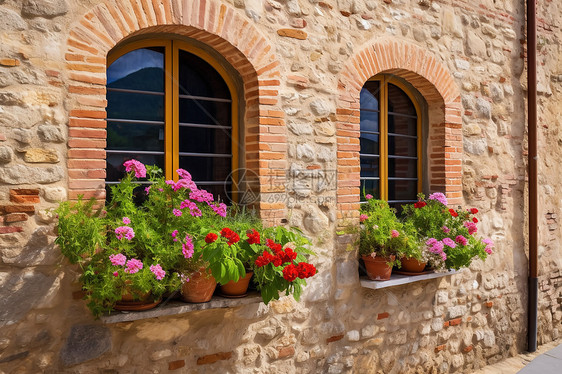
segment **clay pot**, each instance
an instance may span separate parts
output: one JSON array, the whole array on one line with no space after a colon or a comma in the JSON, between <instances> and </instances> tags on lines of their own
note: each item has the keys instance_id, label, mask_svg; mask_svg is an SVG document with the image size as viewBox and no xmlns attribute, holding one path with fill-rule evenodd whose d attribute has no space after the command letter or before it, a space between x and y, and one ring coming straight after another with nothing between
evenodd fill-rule
<instances>
[{"instance_id":1,"label":"clay pot","mask_svg":"<svg viewBox=\"0 0 562 374\"><path fill-rule=\"evenodd\" d=\"M424 270L427 263L427 261L421 262L414 258L408 258L404 257L400 259L401 265L400 271L401 270L407 272L416 273L420 273Z\"/></svg>"},{"instance_id":2,"label":"clay pot","mask_svg":"<svg viewBox=\"0 0 562 374\"><path fill-rule=\"evenodd\" d=\"M223 296L228 297L240 297L246 295L250 280L254 272L247 272L245 277L241 277L237 282L231 281L225 284L220 286L220 290Z\"/></svg>"},{"instance_id":3,"label":"clay pot","mask_svg":"<svg viewBox=\"0 0 562 374\"><path fill-rule=\"evenodd\" d=\"M122 311L141 311L151 309L157 306L161 301L161 299L154 301L151 297L151 291L143 292L131 290L128 286L126 286L122 293L122 299L115 304L114 309Z\"/></svg>"},{"instance_id":4,"label":"clay pot","mask_svg":"<svg viewBox=\"0 0 562 374\"><path fill-rule=\"evenodd\" d=\"M374 258L369 255L363 255L362 258L365 264L367 275L370 280L386 280L390 279L391 274L392 270L392 265L389 266L387 263L395 260L395 256L393 254L388 258L377 256Z\"/></svg>"},{"instance_id":5,"label":"clay pot","mask_svg":"<svg viewBox=\"0 0 562 374\"><path fill-rule=\"evenodd\" d=\"M210 269L203 268L198 271L193 273L189 277L189 281L182 284L182 300L192 303L201 303L210 301L217 285L215 278L213 277Z\"/></svg>"}]
</instances>

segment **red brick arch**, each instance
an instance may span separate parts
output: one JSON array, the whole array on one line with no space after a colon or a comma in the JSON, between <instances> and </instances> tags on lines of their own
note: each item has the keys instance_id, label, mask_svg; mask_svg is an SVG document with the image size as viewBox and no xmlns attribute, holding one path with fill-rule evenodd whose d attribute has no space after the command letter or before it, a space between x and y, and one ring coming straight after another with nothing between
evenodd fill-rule
<instances>
[{"instance_id":1,"label":"red brick arch","mask_svg":"<svg viewBox=\"0 0 562 374\"><path fill-rule=\"evenodd\" d=\"M369 45L354 54L339 75L337 109L338 189L337 193L338 205L338 217L341 223L350 218L358 218L359 213L360 183L359 139L360 125L360 90L368 79L380 73L392 74L401 77L413 85L427 101L429 118L429 137L427 146L429 182L430 190L445 192L451 205L460 203L462 198L461 174L462 170L462 140L461 99L457 86L447 68L427 51L409 42L398 40L382 40Z\"/></svg>"},{"instance_id":2,"label":"red brick arch","mask_svg":"<svg viewBox=\"0 0 562 374\"><path fill-rule=\"evenodd\" d=\"M69 199L75 199L80 194L90 197L104 198L106 127L106 55L118 43L130 37L143 34L171 33L190 37L206 44L221 54L241 75L244 86L245 112L244 125L246 167L254 170L261 180L266 180L271 173L284 173L286 166L286 150L287 134L282 112L278 109L280 77L279 62L268 39L261 34L241 11L215 0L107 0L95 6L74 23L69 33L65 58L67 62L66 71L69 108L68 172L69 178ZM261 201L260 208L262 216L273 222L285 217L285 204L270 204Z\"/></svg>"}]
</instances>

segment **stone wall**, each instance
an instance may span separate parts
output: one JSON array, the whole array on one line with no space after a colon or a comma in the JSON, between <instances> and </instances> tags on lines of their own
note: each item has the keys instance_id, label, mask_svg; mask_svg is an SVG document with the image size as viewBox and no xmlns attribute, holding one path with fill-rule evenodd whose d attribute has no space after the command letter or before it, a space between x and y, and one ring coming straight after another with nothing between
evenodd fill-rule
<instances>
[{"instance_id":1,"label":"stone wall","mask_svg":"<svg viewBox=\"0 0 562 374\"><path fill-rule=\"evenodd\" d=\"M509 0L326 0L0 0L0 373L170 372L340 373L468 372L526 349L527 260L526 253L526 160L525 99L526 81L523 1ZM77 269L64 262L53 243L55 218L50 211L58 201L84 193L99 197L105 173L105 55L115 44L133 34L171 32L203 41L221 53L243 76L246 108L244 123L247 142L246 163L260 175L262 216L272 222L289 221L314 238L319 274L309 285L300 304L286 298L268 305L257 304L109 325L93 320L80 297ZM366 79L380 72L394 73L416 86L428 104L431 151L427 161L435 167L435 188L451 193L455 202L481 211L480 232L496 240L495 252L485 263L478 261L458 275L380 290L360 288L354 251L349 250L353 238L336 234L338 226L353 224L358 200L357 92ZM562 251L559 244L562 165L560 108L562 101L561 5L547 0L539 8L539 145L540 279L539 344L558 339L561 319ZM305 180L338 170L337 185L322 186ZM417 50L417 67L404 57ZM284 182L286 177L300 176L298 184Z\"/></svg>"}]
</instances>

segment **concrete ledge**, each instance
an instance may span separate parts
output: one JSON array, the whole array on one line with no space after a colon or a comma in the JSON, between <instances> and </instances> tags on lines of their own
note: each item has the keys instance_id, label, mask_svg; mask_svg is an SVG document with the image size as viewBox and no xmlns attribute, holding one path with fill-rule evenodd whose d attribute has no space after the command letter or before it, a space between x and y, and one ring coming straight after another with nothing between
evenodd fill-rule
<instances>
[{"instance_id":1,"label":"concrete ledge","mask_svg":"<svg viewBox=\"0 0 562 374\"><path fill-rule=\"evenodd\" d=\"M426 280L444 277L447 276L459 273L461 271L454 270L450 270L447 272L437 272L426 274L412 276L406 275L392 274L390 280L384 281L376 281L370 280L366 277L362 277L360 280L361 286L365 288L375 289L379 289L402 285L416 282Z\"/></svg>"},{"instance_id":2,"label":"concrete ledge","mask_svg":"<svg viewBox=\"0 0 562 374\"><path fill-rule=\"evenodd\" d=\"M208 303L200 303L194 304L182 302L176 300L161 304L155 308L146 311L132 312L125 312L115 311L108 315L103 316L100 318L102 322L107 324L140 320L165 316L182 314L194 311L211 309L230 308L244 305L260 303L263 300L258 292L251 292L245 297L232 299L219 296L214 296Z\"/></svg>"}]
</instances>

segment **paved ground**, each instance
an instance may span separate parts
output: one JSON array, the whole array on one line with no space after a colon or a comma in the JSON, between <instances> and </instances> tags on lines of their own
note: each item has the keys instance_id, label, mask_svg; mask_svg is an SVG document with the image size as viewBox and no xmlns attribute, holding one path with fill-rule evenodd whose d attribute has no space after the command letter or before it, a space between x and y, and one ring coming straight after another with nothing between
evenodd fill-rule
<instances>
[{"instance_id":1,"label":"paved ground","mask_svg":"<svg viewBox=\"0 0 562 374\"><path fill-rule=\"evenodd\" d=\"M562 341L558 340L538 347L537 351L533 353L524 353L492 365L487 366L473 373L474 374L562 374Z\"/></svg>"}]
</instances>

